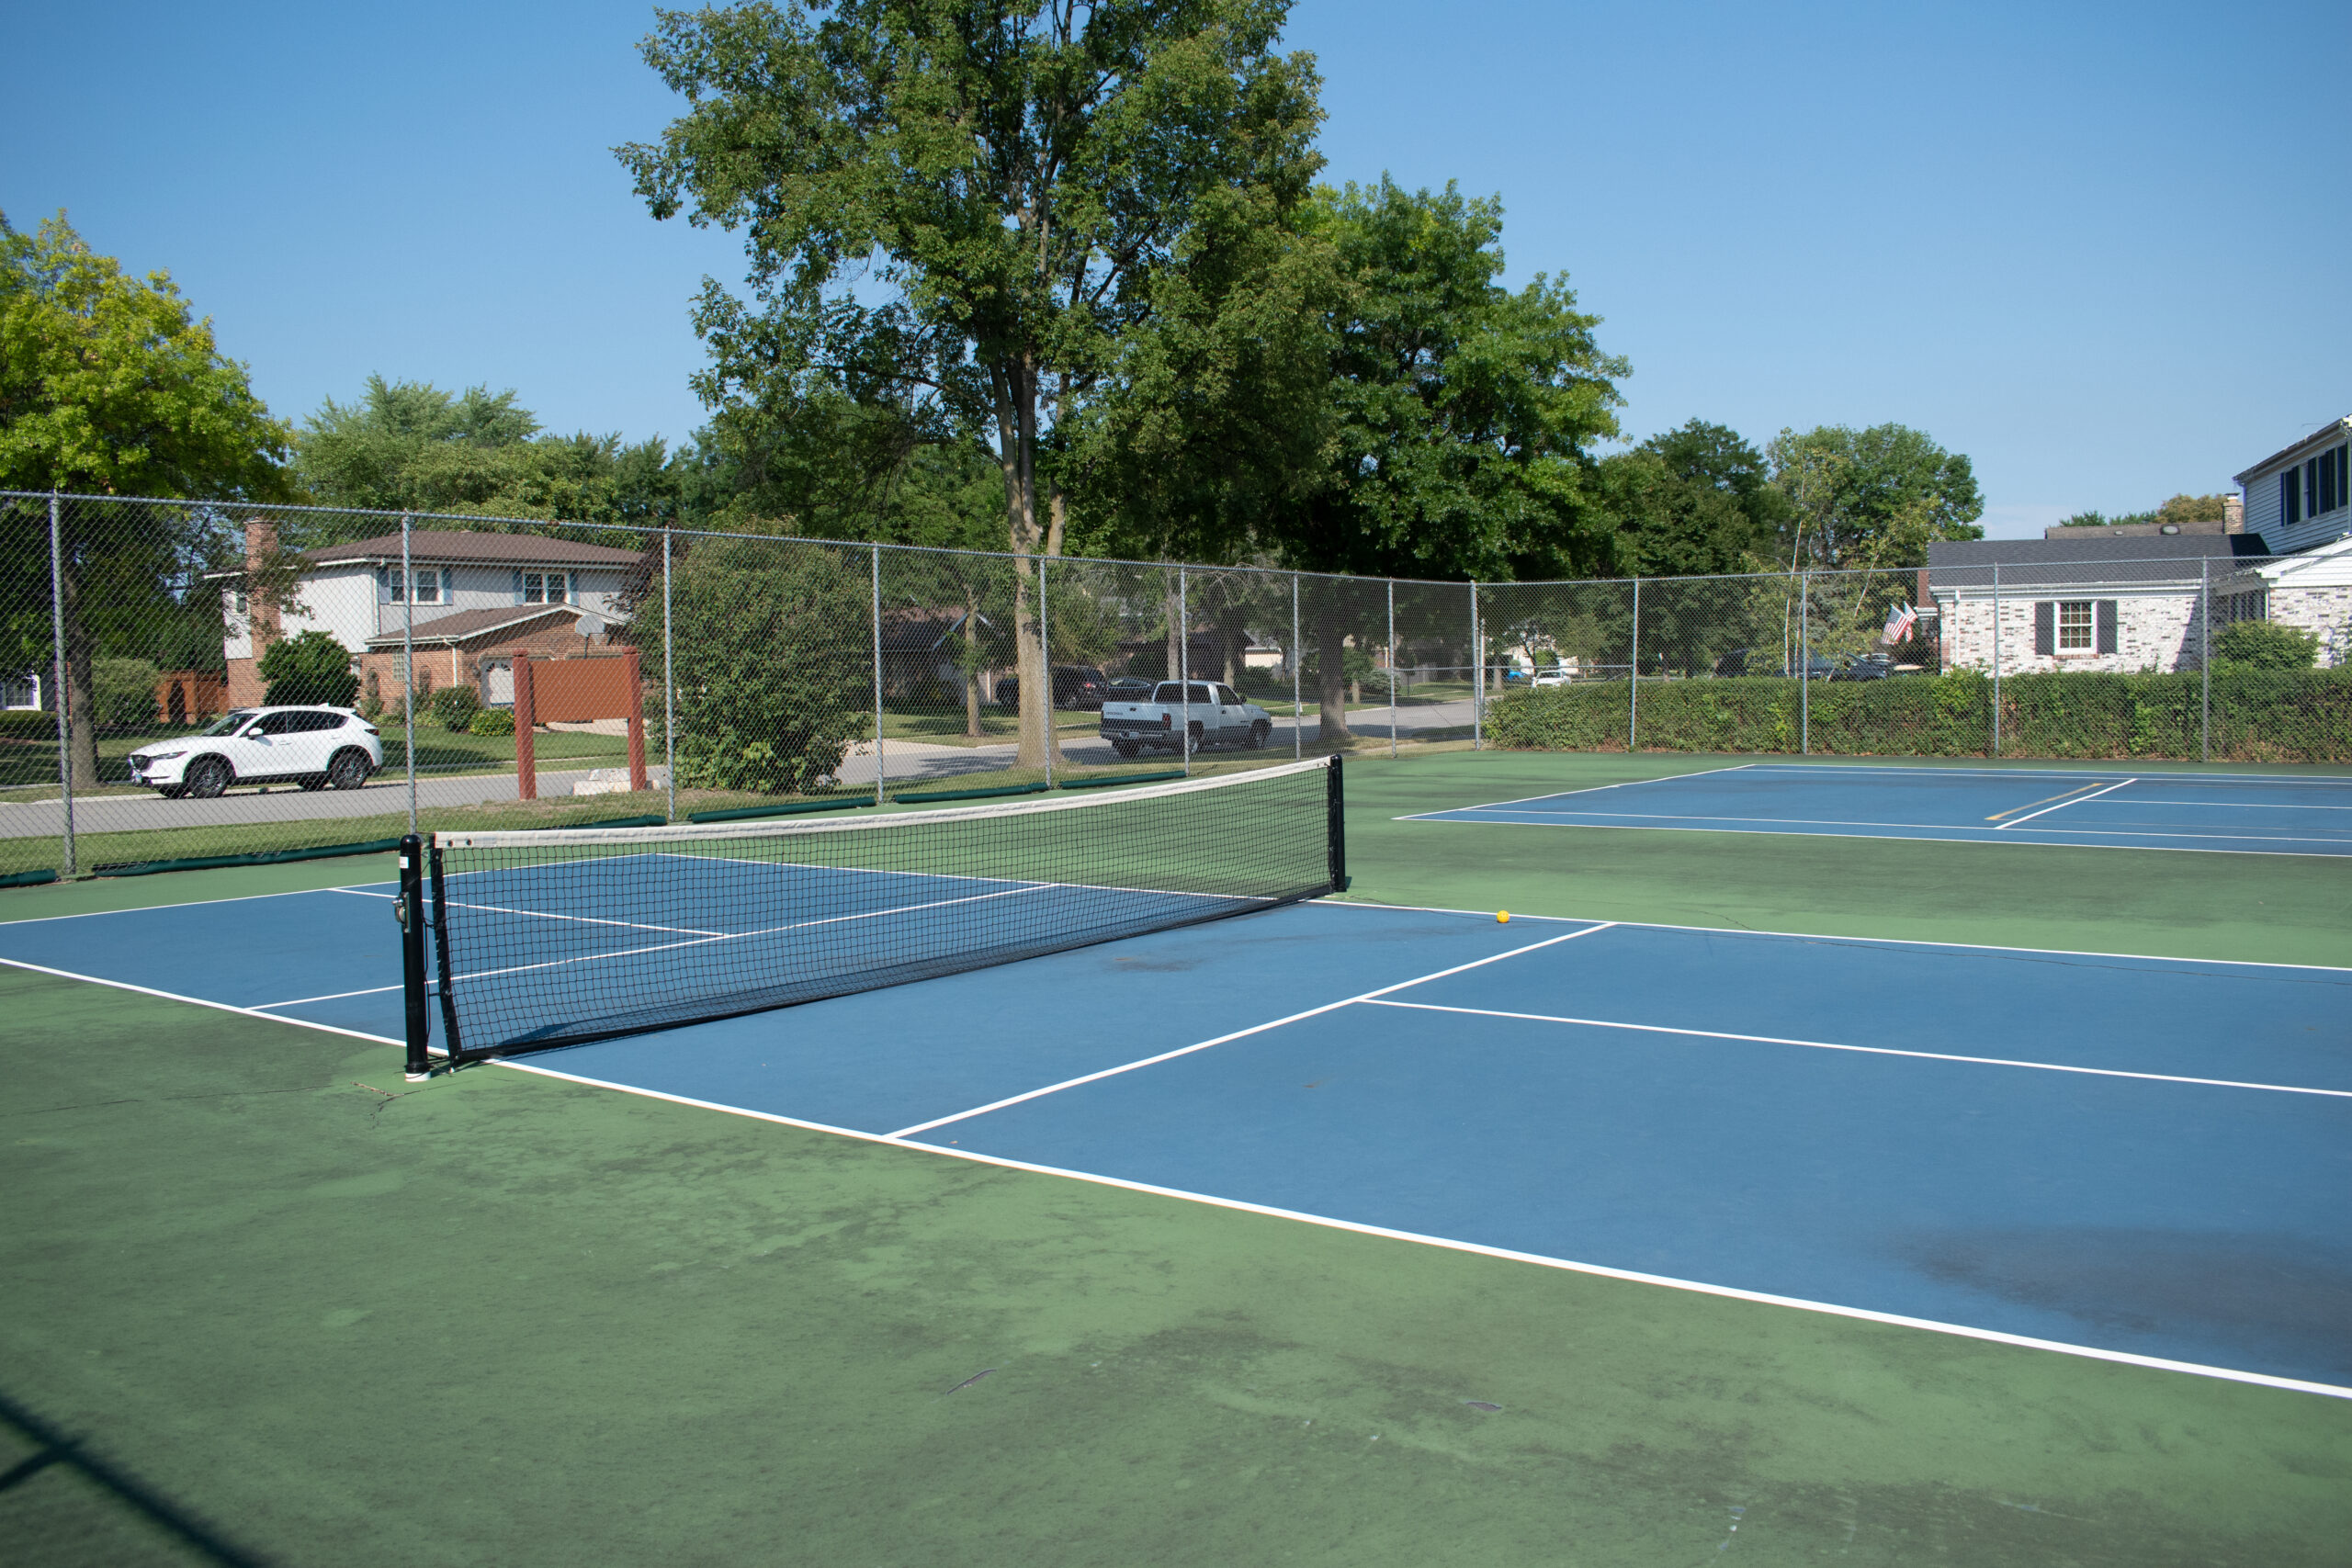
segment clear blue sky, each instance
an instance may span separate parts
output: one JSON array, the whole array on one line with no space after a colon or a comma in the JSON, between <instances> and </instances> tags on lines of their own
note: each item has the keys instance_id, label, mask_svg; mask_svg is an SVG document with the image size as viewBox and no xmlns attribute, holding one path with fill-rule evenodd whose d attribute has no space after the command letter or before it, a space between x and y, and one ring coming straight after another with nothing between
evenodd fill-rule
<instances>
[{"instance_id":1,"label":"clear blue sky","mask_svg":"<svg viewBox=\"0 0 2352 1568\"><path fill-rule=\"evenodd\" d=\"M1329 178L1443 185L1504 199L1510 279L1566 271L1609 350L1631 358L1624 425L1635 438L1701 415L1763 442L1781 427L1902 421L1974 458L1996 534L2029 533L2075 509L2140 510L2179 490L2201 492L2352 405L2341 63L2352 47L2352 7L2342 5L1601 5L1302 0L1289 35L1323 70ZM648 220L607 148L654 135L677 107L634 52L651 10L610 0L368 8L283 4L45 6L9 6L11 112L0 125L0 207L22 227L63 206L89 242L139 269L169 268L277 412L300 418L369 374L512 389L552 427L683 437L701 421L685 378L700 361L685 306L702 275L741 276L733 238Z\"/></svg>"}]
</instances>

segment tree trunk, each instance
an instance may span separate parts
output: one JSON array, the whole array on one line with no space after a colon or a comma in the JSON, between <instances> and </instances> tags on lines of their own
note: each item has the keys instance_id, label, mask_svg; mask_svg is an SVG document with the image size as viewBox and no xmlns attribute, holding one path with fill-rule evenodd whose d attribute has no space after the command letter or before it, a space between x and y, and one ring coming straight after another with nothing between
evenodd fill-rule
<instances>
[{"instance_id":1,"label":"tree trunk","mask_svg":"<svg viewBox=\"0 0 2352 1568\"><path fill-rule=\"evenodd\" d=\"M1016 767L1044 769L1051 736L1050 672L1039 639L1033 597L1033 556L1046 543L1046 554L1058 553L1060 527L1057 514L1051 541L1040 541L1034 462L1036 407L1035 369L1023 359L992 369L1000 438L1000 462L1007 488L1009 542L1014 559L1013 627L1019 716Z\"/></svg>"},{"instance_id":2,"label":"tree trunk","mask_svg":"<svg viewBox=\"0 0 2352 1568\"><path fill-rule=\"evenodd\" d=\"M1335 604L1317 616L1317 659L1318 669L1318 744L1343 744L1353 739L1346 719L1344 665L1345 626Z\"/></svg>"},{"instance_id":3,"label":"tree trunk","mask_svg":"<svg viewBox=\"0 0 2352 1568\"><path fill-rule=\"evenodd\" d=\"M83 617L74 551L70 540L64 542L64 557L60 565L65 666L63 693L69 736L68 770L74 790L94 791L99 784L93 682L94 644Z\"/></svg>"},{"instance_id":4,"label":"tree trunk","mask_svg":"<svg viewBox=\"0 0 2352 1568\"><path fill-rule=\"evenodd\" d=\"M967 581L965 591L966 614L963 630L965 648L963 683L967 738L980 738L983 734L980 718L980 686L982 672L978 659L978 627L979 617L979 600L978 589Z\"/></svg>"}]
</instances>

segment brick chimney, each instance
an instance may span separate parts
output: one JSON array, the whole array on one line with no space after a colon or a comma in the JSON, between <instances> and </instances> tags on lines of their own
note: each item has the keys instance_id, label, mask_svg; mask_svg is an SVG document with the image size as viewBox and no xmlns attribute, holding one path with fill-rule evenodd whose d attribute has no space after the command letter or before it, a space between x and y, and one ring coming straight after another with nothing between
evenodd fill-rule
<instances>
[{"instance_id":1,"label":"brick chimney","mask_svg":"<svg viewBox=\"0 0 2352 1568\"><path fill-rule=\"evenodd\" d=\"M266 518L250 518L244 526L246 585L246 595L254 657L257 659L267 646L282 637L279 608L275 592L279 587L272 572L278 563L279 550L276 525Z\"/></svg>"},{"instance_id":2,"label":"brick chimney","mask_svg":"<svg viewBox=\"0 0 2352 1568\"><path fill-rule=\"evenodd\" d=\"M2245 525L2245 502L2242 494L2232 493L2224 496L2224 534L2235 535L2243 533Z\"/></svg>"}]
</instances>

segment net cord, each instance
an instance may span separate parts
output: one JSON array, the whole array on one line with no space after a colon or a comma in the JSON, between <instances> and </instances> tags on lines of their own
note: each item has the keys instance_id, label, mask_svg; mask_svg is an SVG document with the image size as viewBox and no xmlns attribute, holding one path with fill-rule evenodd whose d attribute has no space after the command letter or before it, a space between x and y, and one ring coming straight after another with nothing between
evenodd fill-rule
<instances>
[{"instance_id":1,"label":"net cord","mask_svg":"<svg viewBox=\"0 0 2352 1568\"><path fill-rule=\"evenodd\" d=\"M1086 808L1220 790L1317 769L1338 770L1337 756L1220 775L1131 787L1108 795L1090 794L977 807L956 807L842 820L781 823L763 819L741 823L677 824L665 827L487 831L433 835L435 847L467 850L643 845L800 837L824 833L874 831L913 825L989 819Z\"/></svg>"}]
</instances>

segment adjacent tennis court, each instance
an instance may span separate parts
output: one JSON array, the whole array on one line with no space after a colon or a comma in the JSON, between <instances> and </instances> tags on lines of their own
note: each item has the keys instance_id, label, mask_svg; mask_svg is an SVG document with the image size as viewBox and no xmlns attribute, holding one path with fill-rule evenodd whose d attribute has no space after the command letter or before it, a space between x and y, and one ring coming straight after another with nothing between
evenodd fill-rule
<instances>
[{"instance_id":1,"label":"adjacent tennis court","mask_svg":"<svg viewBox=\"0 0 2352 1568\"><path fill-rule=\"evenodd\" d=\"M2335 851L2030 860L2098 876L2109 918L2075 946L1920 940L1939 857L1988 905L2008 896L1973 852L1868 834L1805 849L1843 912L1783 931L1660 912L1794 900L1773 840L1669 834L1618 857L1655 896L1593 874L1630 841L1553 804L1862 786L1903 769L1770 767L1626 778L1660 761L1464 756L1363 772L1344 863L1324 772L1311 764L1112 797L735 828L447 835L439 865L232 897L233 875L154 878L100 909L0 921L0 987L16 1019L19 1300L15 1388L58 1429L99 1430L155 1495L306 1560L371 1517L390 1559L556 1555L585 1520L642 1556L754 1557L784 1530L821 1562L937 1554L1046 1562L1069 1540L1199 1540L1199 1562L1255 1561L1317 1540L1364 1561L1535 1560L1564 1528L1608 1561L1666 1564L1741 1549L1863 1561L2094 1561L2119 1541L2140 1560L2329 1561L2352 1431L2352 945L2325 936L2346 893ZM2127 773L1934 770L1908 818L2043 810L2019 795L2130 794ZM2173 809L2244 832L2257 809L2325 804L2335 781L2233 776ZM2159 907L2190 891L2234 935L2182 940ZM466 1066L401 1082L412 1017L438 1066L458 1026ZM419 918L442 936L414 998L402 970ZM1510 793L1555 834L1464 802ZM1520 909L1437 908L1439 889L1485 891Z\"/></svg>"},{"instance_id":2,"label":"adjacent tennis court","mask_svg":"<svg viewBox=\"0 0 2352 1568\"><path fill-rule=\"evenodd\" d=\"M2352 776L2265 776L2228 773L2161 772L2145 774L2041 768L1965 768L1759 762L1549 795L1419 814L1416 820L1998 842L2305 855L2352 855Z\"/></svg>"}]
</instances>

